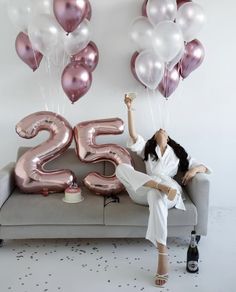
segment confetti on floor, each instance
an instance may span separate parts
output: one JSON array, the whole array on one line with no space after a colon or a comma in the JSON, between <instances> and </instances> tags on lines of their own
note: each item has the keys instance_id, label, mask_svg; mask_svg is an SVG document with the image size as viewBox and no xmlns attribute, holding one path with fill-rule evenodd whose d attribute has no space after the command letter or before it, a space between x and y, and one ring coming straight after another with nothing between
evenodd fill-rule
<instances>
[{"instance_id":1,"label":"confetti on floor","mask_svg":"<svg viewBox=\"0 0 236 292\"><path fill-rule=\"evenodd\" d=\"M189 274L186 270L186 260L187 250L190 238L168 238L168 250L170 271L168 284L163 288L154 287L154 278L157 262L157 252L152 243L145 239L41 239L19 240L5 240L0 250L0 292L32 292L36 291L51 292L58 291L62 292L83 291L157 291L162 292L167 291L171 292L186 291L214 292L235 291L233 283L234 265L236 261L236 254L234 246L236 246L236 236L229 231L232 225L236 220L235 209L216 209L212 208L210 214L209 233L207 237L202 237L199 246L200 257L199 262L199 273ZM232 245L223 251L224 238L229 238L229 235L233 236L227 244ZM222 282L222 271L220 265L227 265L227 271ZM230 257L232 261L226 261Z\"/></svg>"}]
</instances>

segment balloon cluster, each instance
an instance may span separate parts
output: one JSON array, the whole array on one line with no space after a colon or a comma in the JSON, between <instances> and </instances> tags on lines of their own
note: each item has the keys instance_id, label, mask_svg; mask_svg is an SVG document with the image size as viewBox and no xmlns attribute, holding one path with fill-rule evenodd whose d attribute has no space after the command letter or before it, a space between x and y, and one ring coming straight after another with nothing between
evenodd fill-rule
<instances>
[{"instance_id":1,"label":"balloon cluster","mask_svg":"<svg viewBox=\"0 0 236 292\"><path fill-rule=\"evenodd\" d=\"M180 77L185 78L194 70L200 66L204 58L204 50L203 46L199 40L195 39L205 22L205 15L201 6L189 0L145 0L142 7L142 15L134 20L131 26L130 36L136 46L136 50L131 59L131 70L135 78L144 86L152 90L159 90L164 97L168 98L176 89L180 81Z\"/></svg>"},{"instance_id":2,"label":"balloon cluster","mask_svg":"<svg viewBox=\"0 0 236 292\"><path fill-rule=\"evenodd\" d=\"M61 83L63 89L73 104L88 91L92 82L92 71L96 68L99 57L98 49L94 42L90 41L91 34L90 31L91 8L90 2L86 0L7 0L7 6L8 14L10 19L13 23L20 31L16 39L15 45L18 56L34 71L38 68L44 55L49 60L54 56L56 52L63 52L70 56L70 63L65 67L61 77Z\"/></svg>"}]
</instances>

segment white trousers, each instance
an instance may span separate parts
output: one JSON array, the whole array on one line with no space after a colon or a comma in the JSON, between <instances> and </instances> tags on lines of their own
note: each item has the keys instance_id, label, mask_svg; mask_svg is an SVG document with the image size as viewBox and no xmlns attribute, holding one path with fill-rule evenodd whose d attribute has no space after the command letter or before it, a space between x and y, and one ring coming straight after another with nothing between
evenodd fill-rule
<instances>
[{"instance_id":1,"label":"white trousers","mask_svg":"<svg viewBox=\"0 0 236 292\"><path fill-rule=\"evenodd\" d=\"M169 209L175 206L177 197L177 195L173 201L168 200L167 195L160 191L155 189L143 186L147 182L154 179L148 175L141 172L137 171L130 165L122 163L116 167L116 175L117 177L125 187L130 197L135 203L149 206L149 213L148 226L145 238L149 240L157 247L157 242L166 245L167 235L167 223L168 209Z\"/></svg>"}]
</instances>

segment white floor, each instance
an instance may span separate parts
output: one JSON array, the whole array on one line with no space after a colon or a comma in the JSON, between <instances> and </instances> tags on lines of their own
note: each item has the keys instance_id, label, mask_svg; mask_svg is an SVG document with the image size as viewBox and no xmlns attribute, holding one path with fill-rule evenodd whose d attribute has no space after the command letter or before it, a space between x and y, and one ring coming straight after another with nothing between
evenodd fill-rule
<instances>
[{"instance_id":1,"label":"white floor","mask_svg":"<svg viewBox=\"0 0 236 292\"><path fill-rule=\"evenodd\" d=\"M170 268L170 279L165 288L158 288L153 285L153 278L156 268L157 256L155 248L150 242L144 239L100 239L20 240L11 240L5 241L3 246L0 250L0 292L32 292L41 291L45 292L104 291L161 291L186 292L190 291L211 292L236 292L236 233L236 209L232 208L225 209L210 208L209 233L207 237L203 237L199 243L200 267L198 274L188 274L185 269L188 239L172 238L168 239Z\"/></svg>"}]
</instances>

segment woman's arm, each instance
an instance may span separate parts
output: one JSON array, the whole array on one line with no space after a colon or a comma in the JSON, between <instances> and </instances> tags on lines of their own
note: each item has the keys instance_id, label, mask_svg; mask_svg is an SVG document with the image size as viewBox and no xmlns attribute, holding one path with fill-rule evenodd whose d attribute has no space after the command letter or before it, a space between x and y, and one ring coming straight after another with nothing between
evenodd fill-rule
<instances>
[{"instance_id":1,"label":"woman's arm","mask_svg":"<svg viewBox=\"0 0 236 292\"><path fill-rule=\"evenodd\" d=\"M127 95L125 95L125 99L124 101L127 107L128 115L128 126L129 134L134 144L137 140L137 134L135 129L134 124L133 112L131 108L132 102L132 98L131 98Z\"/></svg>"},{"instance_id":2,"label":"woman's arm","mask_svg":"<svg viewBox=\"0 0 236 292\"><path fill-rule=\"evenodd\" d=\"M185 185L198 173L203 173L207 172L207 168L203 165L197 165L199 166L195 166L191 168L187 171L182 179L183 186L184 185Z\"/></svg>"}]
</instances>

